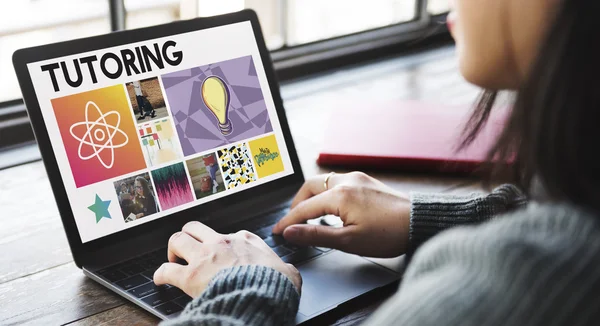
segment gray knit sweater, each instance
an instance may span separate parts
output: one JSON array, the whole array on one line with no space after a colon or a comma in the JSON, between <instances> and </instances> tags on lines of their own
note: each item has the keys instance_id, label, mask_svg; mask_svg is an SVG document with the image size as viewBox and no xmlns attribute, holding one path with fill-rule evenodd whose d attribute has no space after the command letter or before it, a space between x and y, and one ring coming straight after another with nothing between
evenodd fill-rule
<instances>
[{"instance_id":1,"label":"gray knit sweater","mask_svg":"<svg viewBox=\"0 0 600 326\"><path fill-rule=\"evenodd\" d=\"M411 193L412 206L410 232L411 252L415 252L407 269L398 291L371 316L365 321L367 325L594 325L600 324L600 225L598 217L578 208L567 205L526 203L522 193L512 186L502 185L489 194L474 194L467 196ZM293 325L299 302L299 296L292 284L285 276L271 269L258 266L244 266L224 270L217 274L205 292L189 304L180 316L164 325Z\"/></svg>"}]
</instances>

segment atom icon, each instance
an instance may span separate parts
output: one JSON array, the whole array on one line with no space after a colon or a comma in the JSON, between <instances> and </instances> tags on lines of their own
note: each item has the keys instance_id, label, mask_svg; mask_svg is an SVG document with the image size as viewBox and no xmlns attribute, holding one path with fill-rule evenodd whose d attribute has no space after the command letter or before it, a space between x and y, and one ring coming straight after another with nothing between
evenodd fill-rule
<instances>
[{"instance_id":1,"label":"atom icon","mask_svg":"<svg viewBox=\"0 0 600 326\"><path fill-rule=\"evenodd\" d=\"M116 111L111 111L103 114L99 107L91 100L86 104L85 113L85 121L73 124L70 128L70 133L75 139L79 141L78 155L83 160L88 160L97 157L101 164L107 169L113 168L114 160L114 150L118 148L123 147L128 143L128 135L119 128L121 118L120 113ZM95 121L91 122L89 119L90 111L92 107L96 110L99 116ZM113 140L118 132L125 137L125 140L119 144L114 144ZM110 150L110 163L105 162L101 155L104 150ZM112 115L116 115L117 121L115 126L108 124L106 118ZM93 151L91 155L83 155L82 152L84 145L90 146ZM76 128L81 129L80 127L86 127L84 135L80 138L75 132Z\"/></svg>"}]
</instances>

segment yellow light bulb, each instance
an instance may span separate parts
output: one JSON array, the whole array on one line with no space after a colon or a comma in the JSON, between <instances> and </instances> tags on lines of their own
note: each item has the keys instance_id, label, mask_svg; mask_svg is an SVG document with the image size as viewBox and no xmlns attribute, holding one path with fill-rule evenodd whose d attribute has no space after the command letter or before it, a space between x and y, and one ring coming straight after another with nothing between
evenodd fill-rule
<instances>
[{"instance_id":1,"label":"yellow light bulb","mask_svg":"<svg viewBox=\"0 0 600 326\"><path fill-rule=\"evenodd\" d=\"M216 76L210 76L205 79L202 85L201 92L203 100L207 108L214 114L218 121L219 129L223 135L229 135L232 131L232 127L231 122L228 117L230 99L230 95L228 87L222 79Z\"/></svg>"}]
</instances>

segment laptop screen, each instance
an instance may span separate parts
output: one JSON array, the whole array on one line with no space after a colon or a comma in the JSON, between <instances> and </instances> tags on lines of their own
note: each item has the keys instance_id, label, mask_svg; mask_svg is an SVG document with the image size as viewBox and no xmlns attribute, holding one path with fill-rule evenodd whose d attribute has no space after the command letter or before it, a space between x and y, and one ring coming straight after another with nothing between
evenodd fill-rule
<instances>
[{"instance_id":1,"label":"laptop screen","mask_svg":"<svg viewBox=\"0 0 600 326\"><path fill-rule=\"evenodd\" d=\"M250 21L239 23L66 56L28 64L28 68L74 217L83 243L157 219L166 218L173 214L294 173Z\"/></svg>"}]
</instances>

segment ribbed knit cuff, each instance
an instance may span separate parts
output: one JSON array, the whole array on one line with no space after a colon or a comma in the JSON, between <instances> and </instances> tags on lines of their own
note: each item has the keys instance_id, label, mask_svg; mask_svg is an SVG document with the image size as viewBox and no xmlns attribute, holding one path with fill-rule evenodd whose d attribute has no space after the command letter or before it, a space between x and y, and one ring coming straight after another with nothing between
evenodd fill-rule
<instances>
[{"instance_id":1,"label":"ribbed knit cuff","mask_svg":"<svg viewBox=\"0 0 600 326\"><path fill-rule=\"evenodd\" d=\"M179 316L172 323L177 324L183 321L187 324L195 324L211 324L210 320L217 321L227 320L234 324L240 323L244 325L294 325L300 298L299 294L292 282L283 274L271 268L262 266L247 265L233 267L220 271L215 275L202 295L190 302Z\"/></svg>"},{"instance_id":2,"label":"ribbed knit cuff","mask_svg":"<svg viewBox=\"0 0 600 326\"><path fill-rule=\"evenodd\" d=\"M515 185L505 184L496 188L489 194L474 193L466 195L411 193L411 210L409 234L409 248L408 252L410 257L417 250L419 246L441 231L457 226L464 225L476 224L526 204L526 197Z\"/></svg>"}]
</instances>

